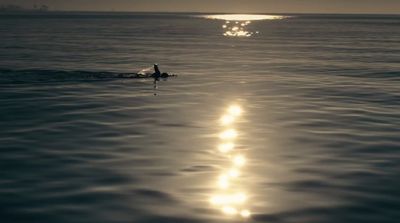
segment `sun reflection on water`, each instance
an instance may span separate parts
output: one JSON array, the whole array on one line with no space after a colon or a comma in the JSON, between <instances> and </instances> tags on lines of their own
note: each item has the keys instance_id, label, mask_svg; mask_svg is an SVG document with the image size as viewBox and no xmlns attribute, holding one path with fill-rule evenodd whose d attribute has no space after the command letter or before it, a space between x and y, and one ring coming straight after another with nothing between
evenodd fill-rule
<instances>
[{"instance_id":1,"label":"sun reflection on water","mask_svg":"<svg viewBox=\"0 0 400 223\"><path fill-rule=\"evenodd\" d=\"M234 148L235 147L234 143L230 142L226 142L228 143L222 143L218 145L218 150L222 153L226 153L231 152Z\"/></svg>"},{"instance_id":2,"label":"sun reflection on water","mask_svg":"<svg viewBox=\"0 0 400 223\"><path fill-rule=\"evenodd\" d=\"M229 166L217 177L216 184L216 192L210 197L209 201L211 205L219 209L225 216L236 216L240 218L248 218L251 216L251 212L247 207L248 196L243 189L243 185L240 185L242 173L242 169L246 163L246 157L241 153L235 152L235 145L234 141L238 135L238 132L233 128L235 123L242 113L242 108L238 105L231 105L226 110L226 111L219 120L222 127L224 127L223 131L219 134L220 142L217 147L219 152L229 161Z\"/></svg>"},{"instance_id":3,"label":"sun reflection on water","mask_svg":"<svg viewBox=\"0 0 400 223\"><path fill-rule=\"evenodd\" d=\"M240 115L241 115L242 111L241 107L237 105L231 105L228 109L228 113L233 116L236 117Z\"/></svg>"},{"instance_id":4,"label":"sun reflection on water","mask_svg":"<svg viewBox=\"0 0 400 223\"><path fill-rule=\"evenodd\" d=\"M213 15L207 15L202 17L209 19L214 19L230 21L247 21L268 20L274 20L287 18L289 16L275 15L271 15L253 14L217 14Z\"/></svg>"},{"instance_id":5,"label":"sun reflection on water","mask_svg":"<svg viewBox=\"0 0 400 223\"><path fill-rule=\"evenodd\" d=\"M227 125L231 124L235 121L235 117L231 115L227 114L228 115L223 115L220 120L220 121L222 125Z\"/></svg>"},{"instance_id":6,"label":"sun reflection on water","mask_svg":"<svg viewBox=\"0 0 400 223\"><path fill-rule=\"evenodd\" d=\"M235 155L232 160L233 160L234 165L237 166L244 166L244 165L246 162L246 160L243 155Z\"/></svg>"},{"instance_id":7,"label":"sun reflection on water","mask_svg":"<svg viewBox=\"0 0 400 223\"><path fill-rule=\"evenodd\" d=\"M219 137L221 138L219 139L226 140L232 140L237 137L238 134L236 130L234 129L228 129L220 133Z\"/></svg>"},{"instance_id":8,"label":"sun reflection on water","mask_svg":"<svg viewBox=\"0 0 400 223\"><path fill-rule=\"evenodd\" d=\"M238 37L249 37L253 35L255 33L248 30L246 30L246 26L247 26L252 22L248 21L239 23L238 21L232 23L228 21L226 21L224 25L222 27L224 31L223 35L225 36ZM257 30L256 33L258 32Z\"/></svg>"},{"instance_id":9,"label":"sun reflection on water","mask_svg":"<svg viewBox=\"0 0 400 223\"><path fill-rule=\"evenodd\" d=\"M224 36L233 37L250 37L254 35L259 33L259 31L251 31L246 27L254 21L267 20L279 20L283 19L288 18L288 16L276 15L271 15L249 14L217 14L215 15L208 15L202 16L203 18L220 20L224 20L226 22L222 26L224 32L223 33Z\"/></svg>"}]
</instances>

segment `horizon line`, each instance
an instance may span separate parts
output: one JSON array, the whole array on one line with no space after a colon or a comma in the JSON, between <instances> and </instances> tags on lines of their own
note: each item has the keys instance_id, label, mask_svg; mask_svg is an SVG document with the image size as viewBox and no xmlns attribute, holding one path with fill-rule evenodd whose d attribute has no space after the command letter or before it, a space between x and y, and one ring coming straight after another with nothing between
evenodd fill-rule
<instances>
[{"instance_id":1,"label":"horizon line","mask_svg":"<svg viewBox=\"0 0 400 223\"><path fill-rule=\"evenodd\" d=\"M185 13L190 14L190 13L197 14L289 14L303 14L326 15L390 15L399 16L400 13L394 14L396 13L373 12L214 12L192 11L149 11L145 10L139 11L133 11L107 10L109 11L101 10L59 10L55 10L41 11L30 10L14 11L1 11L0 9L0 14L5 13L41 13L43 14L57 12L68 12L99 13L167 13L181 13L181 14Z\"/></svg>"}]
</instances>

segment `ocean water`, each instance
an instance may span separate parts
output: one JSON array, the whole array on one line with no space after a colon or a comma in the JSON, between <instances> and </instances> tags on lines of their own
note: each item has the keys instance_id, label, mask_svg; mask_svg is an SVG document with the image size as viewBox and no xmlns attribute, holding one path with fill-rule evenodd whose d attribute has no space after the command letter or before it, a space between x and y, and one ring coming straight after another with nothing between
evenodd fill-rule
<instances>
[{"instance_id":1,"label":"ocean water","mask_svg":"<svg viewBox=\"0 0 400 223\"><path fill-rule=\"evenodd\" d=\"M123 13L0 14L0 221L6 223L89 223L94 222L127 223L213 222L336 223L397 223L400 216L400 16L384 15L293 15L238 22L215 19L199 14ZM117 78L121 74L135 72L159 62L161 70L179 75L154 84L152 79Z\"/></svg>"}]
</instances>

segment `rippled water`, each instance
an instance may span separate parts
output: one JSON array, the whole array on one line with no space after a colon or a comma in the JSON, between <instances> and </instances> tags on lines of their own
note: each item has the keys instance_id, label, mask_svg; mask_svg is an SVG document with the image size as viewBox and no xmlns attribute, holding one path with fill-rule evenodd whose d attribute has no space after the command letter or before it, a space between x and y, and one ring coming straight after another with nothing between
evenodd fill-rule
<instances>
[{"instance_id":1,"label":"rippled water","mask_svg":"<svg viewBox=\"0 0 400 223\"><path fill-rule=\"evenodd\" d=\"M0 15L0 216L3 222L233 222L397 222L400 217L400 37L400 16L294 15L286 19L253 21L245 27L254 34L250 38L223 36L225 21L184 14L54 14ZM117 74L135 72L156 62L162 70L178 74L177 78L160 81L156 90L152 81L147 79L119 79ZM217 196L226 193L239 196L231 198ZM230 112L229 106L236 106L241 112ZM231 171L235 166L237 173Z\"/></svg>"}]
</instances>

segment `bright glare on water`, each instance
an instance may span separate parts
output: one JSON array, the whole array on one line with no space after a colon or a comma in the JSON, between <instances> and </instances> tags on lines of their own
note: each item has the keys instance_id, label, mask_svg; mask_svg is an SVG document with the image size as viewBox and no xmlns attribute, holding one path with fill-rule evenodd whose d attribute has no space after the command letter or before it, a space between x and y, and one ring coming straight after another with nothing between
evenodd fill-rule
<instances>
[{"instance_id":1,"label":"bright glare on water","mask_svg":"<svg viewBox=\"0 0 400 223\"><path fill-rule=\"evenodd\" d=\"M237 135L236 130L232 130L231 127L237 123L235 123L242 113L242 108L238 105L231 105L226 109L226 113L222 115L221 120L224 120L224 117L233 117L229 123L224 123L224 127L227 128L220 136L221 143L218 147L221 154L228 160L229 160L226 173L225 170L218 178L217 183L217 187L210 199L210 204L215 207L221 210L222 213L228 216L236 216L240 218L249 218L251 214L247 203L248 197L243 191L246 185L242 184L240 178L242 175L241 170L244 166L246 161L244 155L237 152L234 149L235 136Z\"/></svg>"},{"instance_id":2,"label":"bright glare on water","mask_svg":"<svg viewBox=\"0 0 400 223\"><path fill-rule=\"evenodd\" d=\"M252 14L218 14L214 15L205 15L204 17L208 19L214 19L230 21L247 21L266 20L274 20L286 18L288 16L274 15L270 15Z\"/></svg>"},{"instance_id":3,"label":"bright glare on water","mask_svg":"<svg viewBox=\"0 0 400 223\"><path fill-rule=\"evenodd\" d=\"M289 18L289 16L273 15L246 14L218 14L216 15L206 15L201 17L205 18L210 19L224 20L226 22L222 25L223 31L224 29L223 35L229 37L250 37L255 34L259 34L259 31L251 31L248 27L253 21L270 20L279 20Z\"/></svg>"}]
</instances>

